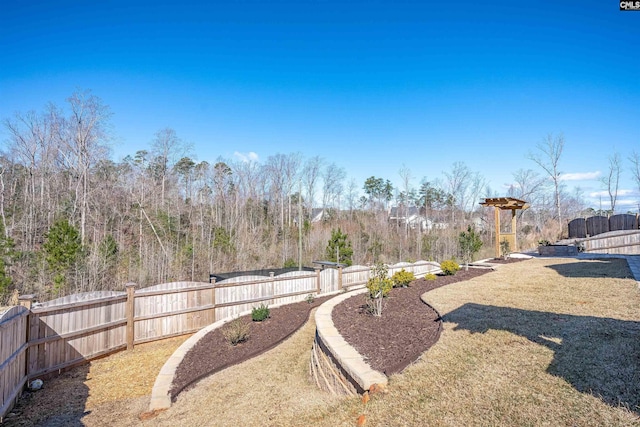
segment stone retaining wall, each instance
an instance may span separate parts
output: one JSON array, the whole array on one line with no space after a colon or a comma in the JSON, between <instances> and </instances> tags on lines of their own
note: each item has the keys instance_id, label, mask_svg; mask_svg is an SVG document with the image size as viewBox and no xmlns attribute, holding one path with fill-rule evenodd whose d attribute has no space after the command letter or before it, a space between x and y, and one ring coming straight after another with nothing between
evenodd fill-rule
<instances>
[{"instance_id":1,"label":"stone retaining wall","mask_svg":"<svg viewBox=\"0 0 640 427\"><path fill-rule=\"evenodd\" d=\"M386 389L387 377L382 373L372 369L355 349L344 340L333 323L331 315L333 308L346 299L369 291L365 288L355 291L346 293L331 299L320 306L315 313L316 329L316 335L310 357L310 375L315 383L322 389L336 395L352 395L372 389Z\"/></svg>"}]
</instances>

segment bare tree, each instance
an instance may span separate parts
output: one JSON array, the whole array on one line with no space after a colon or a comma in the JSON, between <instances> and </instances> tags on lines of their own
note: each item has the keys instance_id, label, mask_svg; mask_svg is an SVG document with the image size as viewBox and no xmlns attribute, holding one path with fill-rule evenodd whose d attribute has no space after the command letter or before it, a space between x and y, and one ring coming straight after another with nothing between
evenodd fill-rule
<instances>
[{"instance_id":1,"label":"bare tree","mask_svg":"<svg viewBox=\"0 0 640 427\"><path fill-rule=\"evenodd\" d=\"M529 153L528 158L533 161L549 175L554 187L554 196L556 213L559 224L562 224L562 219L560 198L561 194L561 180L559 166L560 160L564 146L564 136L561 134L555 137L550 133L542 142L537 145L538 153Z\"/></svg>"},{"instance_id":2,"label":"bare tree","mask_svg":"<svg viewBox=\"0 0 640 427\"><path fill-rule=\"evenodd\" d=\"M70 116L61 124L59 134L62 146L67 147L63 154L70 167L75 170L77 177L75 192L74 209L78 209L80 213L80 232L82 245L86 239L86 224L89 207L90 177L90 170L99 160L107 158L109 151L108 143L110 138L108 131L109 120L111 115L109 108L97 97L93 95L89 91L75 92L71 97L67 99L70 107Z\"/></svg>"},{"instance_id":3,"label":"bare tree","mask_svg":"<svg viewBox=\"0 0 640 427\"><path fill-rule=\"evenodd\" d=\"M358 200L358 193L359 187L356 180L352 177L347 184L346 193L346 199L348 210L349 208L350 218L353 214L353 211L356 209Z\"/></svg>"},{"instance_id":4,"label":"bare tree","mask_svg":"<svg viewBox=\"0 0 640 427\"><path fill-rule=\"evenodd\" d=\"M544 190L545 183L545 179L541 177L538 173L530 169L524 170L525 169L520 169L513 174L515 184L510 187L509 192L510 196L526 201L530 203L534 201L537 198L540 191Z\"/></svg>"},{"instance_id":5,"label":"bare tree","mask_svg":"<svg viewBox=\"0 0 640 427\"><path fill-rule=\"evenodd\" d=\"M464 212L467 201L466 199L470 180L472 174L468 167L462 162L455 162L452 166L451 172L443 171L447 182L448 192L454 199L454 203L457 208ZM452 220L455 224L455 207L452 211Z\"/></svg>"},{"instance_id":6,"label":"bare tree","mask_svg":"<svg viewBox=\"0 0 640 427\"><path fill-rule=\"evenodd\" d=\"M629 158L632 165L631 169L632 175L636 185L636 188L640 197L640 155L637 151L633 151ZM638 210L640 213L640 199L638 201Z\"/></svg>"},{"instance_id":7,"label":"bare tree","mask_svg":"<svg viewBox=\"0 0 640 427\"><path fill-rule=\"evenodd\" d=\"M617 199L619 186L619 182L622 170L621 157L616 151L613 155L609 156L609 165L608 174L600 179L602 183L606 187L610 200L610 204L611 214L615 213L615 207Z\"/></svg>"},{"instance_id":8,"label":"bare tree","mask_svg":"<svg viewBox=\"0 0 640 427\"><path fill-rule=\"evenodd\" d=\"M340 208L339 203L339 199L343 192L344 191L343 182L345 180L346 174L345 170L334 163L330 163L324 170L321 176L322 181L323 201L323 209L330 207Z\"/></svg>"},{"instance_id":9,"label":"bare tree","mask_svg":"<svg viewBox=\"0 0 640 427\"><path fill-rule=\"evenodd\" d=\"M188 154L190 148L178 136L175 130L170 128L165 128L156 132L154 140L152 142L152 161L149 166L156 177L161 183L161 206L165 207L166 187L167 179L171 170L177 161Z\"/></svg>"},{"instance_id":10,"label":"bare tree","mask_svg":"<svg viewBox=\"0 0 640 427\"><path fill-rule=\"evenodd\" d=\"M304 167L302 180L306 191L307 198L306 203L308 212L311 213L314 203L316 187L318 181L320 177L323 161L318 155L307 160Z\"/></svg>"}]
</instances>

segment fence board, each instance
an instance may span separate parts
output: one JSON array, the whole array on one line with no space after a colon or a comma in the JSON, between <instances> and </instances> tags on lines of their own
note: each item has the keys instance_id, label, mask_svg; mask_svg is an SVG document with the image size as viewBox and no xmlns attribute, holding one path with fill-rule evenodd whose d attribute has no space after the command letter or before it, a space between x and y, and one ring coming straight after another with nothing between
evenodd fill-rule
<instances>
[{"instance_id":1,"label":"fence board","mask_svg":"<svg viewBox=\"0 0 640 427\"><path fill-rule=\"evenodd\" d=\"M26 342L29 310L21 306L15 306L0 314L0 353L0 422L15 403L27 380L25 368L26 366L26 351L27 347Z\"/></svg>"}]
</instances>

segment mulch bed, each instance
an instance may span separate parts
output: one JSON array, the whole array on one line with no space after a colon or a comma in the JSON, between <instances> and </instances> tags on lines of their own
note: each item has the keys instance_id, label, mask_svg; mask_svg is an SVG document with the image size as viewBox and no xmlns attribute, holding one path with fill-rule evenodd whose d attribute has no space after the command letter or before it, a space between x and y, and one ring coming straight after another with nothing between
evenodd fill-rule
<instances>
[{"instance_id":1,"label":"mulch bed","mask_svg":"<svg viewBox=\"0 0 640 427\"><path fill-rule=\"evenodd\" d=\"M382 317L378 318L367 313L365 295L359 295L348 299L334 308L332 316L335 325L346 341L359 351L373 368L388 375L399 372L417 359L438 340L441 329L441 321L437 312L419 299L422 293L452 283L467 280L491 271L487 269L471 268L467 271L461 270L453 276L437 276L436 280L428 281L424 279L415 280L408 288L393 289L385 302ZM270 309L270 319L263 322L253 322L250 315L240 318L250 324L249 339L233 347L224 337L222 331L224 327L213 330L200 340L187 354L177 369L170 393L173 400L182 391L204 377L236 364L243 362L276 346L302 327L308 319L311 310L332 297L320 297L310 304L304 301ZM522 259L496 260L496 263L518 262Z\"/></svg>"},{"instance_id":2,"label":"mulch bed","mask_svg":"<svg viewBox=\"0 0 640 427\"><path fill-rule=\"evenodd\" d=\"M381 317L374 316L367 311L366 293L349 298L334 308L332 314L334 324L344 339L358 351L372 368L389 375L399 372L415 361L439 339L441 328L441 320L438 313L431 307L423 302L419 296L426 292L453 283L467 280L488 273L490 269L469 268L467 271L463 269L452 276L439 275L435 280L418 279L405 288L393 288L385 300Z\"/></svg>"},{"instance_id":3,"label":"mulch bed","mask_svg":"<svg viewBox=\"0 0 640 427\"><path fill-rule=\"evenodd\" d=\"M270 309L270 316L267 320L260 322L253 322L250 314L239 318L250 325L248 340L233 346L225 339L222 332L226 325L209 332L188 352L176 371L170 392L173 400L182 391L204 377L236 364L238 364L273 348L289 337L307 322L311 310L332 297L317 298L311 303L304 301Z\"/></svg>"}]
</instances>

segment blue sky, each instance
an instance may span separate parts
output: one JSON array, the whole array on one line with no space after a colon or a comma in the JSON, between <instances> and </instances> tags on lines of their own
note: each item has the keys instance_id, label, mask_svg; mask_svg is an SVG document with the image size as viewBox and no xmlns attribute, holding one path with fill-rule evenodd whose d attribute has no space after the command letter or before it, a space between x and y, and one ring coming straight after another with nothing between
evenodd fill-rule
<instances>
[{"instance_id":1,"label":"blue sky","mask_svg":"<svg viewBox=\"0 0 640 427\"><path fill-rule=\"evenodd\" d=\"M560 170L575 177L596 176L608 170L608 156L617 151L625 161L619 203L620 209L637 211L639 198L626 159L633 149L640 152L640 12L621 12L616 0L569 2L509 2L345 1L243 1L191 3L99 1L9 2L0 13L0 118L10 117L15 111L42 110L48 102L60 104L77 89L89 89L111 107L115 135L114 160L148 147L156 131L170 126L193 147L197 160L236 159L254 152L259 162L274 154L300 152L307 158L318 155L342 167L361 186L372 175L400 184L399 169L410 168L416 187L422 178L437 179L458 160L482 174L496 193L505 193L516 169L538 169L526 156L549 133L565 135L565 147ZM579 185L598 209L597 192L605 189L597 179L566 180L568 187Z\"/></svg>"}]
</instances>

